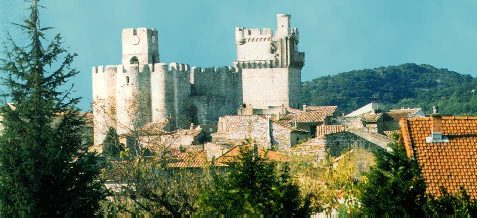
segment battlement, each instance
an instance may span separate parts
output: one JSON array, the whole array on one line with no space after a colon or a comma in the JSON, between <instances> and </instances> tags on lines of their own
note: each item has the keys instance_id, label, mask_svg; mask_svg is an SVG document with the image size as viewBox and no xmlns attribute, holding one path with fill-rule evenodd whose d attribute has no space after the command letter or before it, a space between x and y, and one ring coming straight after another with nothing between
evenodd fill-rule
<instances>
[{"instance_id":1,"label":"battlement","mask_svg":"<svg viewBox=\"0 0 477 218\"><path fill-rule=\"evenodd\" d=\"M173 62L175 63L171 63L167 66L169 66L168 70L171 71L186 72L190 72L190 65L186 64L178 63Z\"/></svg>"},{"instance_id":2,"label":"battlement","mask_svg":"<svg viewBox=\"0 0 477 218\"><path fill-rule=\"evenodd\" d=\"M104 66L93 66L92 68L92 72L93 74L104 73L117 72L117 70L118 66L116 65L108 65Z\"/></svg>"},{"instance_id":3,"label":"battlement","mask_svg":"<svg viewBox=\"0 0 477 218\"><path fill-rule=\"evenodd\" d=\"M157 32L157 29L153 28L140 27L138 28L124 28L122 31L123 36L131 35L130 36L136 35L147 34L147 32Z\"/></svg>"},{"instance_id":4,"label":"battlement","mask_svg":"<svg viewBox=\"0 0 477 218\"><path fill-rule=\"evenodd\" d=\"M269 28L252 28L236 27L235 31L236 37L236 42L249 41L271 41L273 37L273 31Z\"/></svg>"}]
</instances>

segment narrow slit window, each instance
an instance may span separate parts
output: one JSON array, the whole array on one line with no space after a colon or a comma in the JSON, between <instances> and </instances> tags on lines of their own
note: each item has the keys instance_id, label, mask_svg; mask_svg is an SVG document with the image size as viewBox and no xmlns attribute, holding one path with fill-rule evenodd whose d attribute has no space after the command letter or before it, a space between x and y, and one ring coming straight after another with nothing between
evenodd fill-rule
<instances>
[{"instance_id":1,"label":"narrow slit window","mask_svg":"<svg viewBox=\"0 0 477 218\"><path fill-rule=\"evenodd\" d=\"M129 84L129 76L126 76L126 84Z\"/></svg>"}]
</instances>

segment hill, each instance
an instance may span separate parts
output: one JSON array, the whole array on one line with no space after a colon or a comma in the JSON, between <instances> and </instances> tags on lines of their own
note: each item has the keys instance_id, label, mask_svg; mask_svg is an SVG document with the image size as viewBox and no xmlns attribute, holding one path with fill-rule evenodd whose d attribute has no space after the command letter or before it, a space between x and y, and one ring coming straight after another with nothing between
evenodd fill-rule
<instances>
[{"instance_id":1,"label":"hill","mask_svg":"<svg viewBox=\"0 0 477 218\"><path fill-rule=\"evenodd\" d=\"M347 113L364 105L372 101L381 103L387 108L416 107L422 107L426 113L431 113L433 104L439 106L440 112L446 114L462 115L469 114L477 114L477 97L475 97L475 91L477 88L477 79L469 75L465 75L445 69L439 69L429 65L403 64L404 65L383 67L372 69L357 70L336 74L338 75L320 77L311 81L304 82L302 87L303 99L306 104L311 105L338 105L339 112Z\"/></svg>"}]
</instances>

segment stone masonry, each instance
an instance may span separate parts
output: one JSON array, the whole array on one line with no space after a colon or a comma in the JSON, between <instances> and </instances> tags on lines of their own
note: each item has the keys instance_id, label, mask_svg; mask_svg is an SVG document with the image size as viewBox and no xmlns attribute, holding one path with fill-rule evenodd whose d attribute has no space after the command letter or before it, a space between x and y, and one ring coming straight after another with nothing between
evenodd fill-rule
<instances>
[{"instance_id":1,"label":"stone masonry","mask_svg":"<svg viewBox=\"0 0 477 218\"><path fill-rule=\"evenodd\" d=\"M274 34L270 28L262 29L250 29L239 27L235 29L237 53L237 58L232 67L208 68L191 67L186 64L160 62L158 30L148 28L126 29L122 30L122 61L121 65L96 66L92 68L93 88L93 105L94 145L102 144L109 127L117 128L118 134L127 134L149 123L167 123L166 128L170 130L188 128L191 123L202 125L204 130L211 132L215 131L218 118L225 115L234 115L241 104L250 104L255 108L266 108L273 106L298 107L300 102L301 70L304 64L304 53L298 51L299 34L297 29L290 26L290 15L277 14L277 29Z\"/></svg>"}]
</instances>

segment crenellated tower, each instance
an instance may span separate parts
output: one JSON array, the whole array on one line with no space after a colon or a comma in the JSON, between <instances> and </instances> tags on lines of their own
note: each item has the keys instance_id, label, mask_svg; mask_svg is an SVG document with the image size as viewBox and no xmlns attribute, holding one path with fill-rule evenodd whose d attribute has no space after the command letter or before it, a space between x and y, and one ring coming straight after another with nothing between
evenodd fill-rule
<instances>
[{"instance_id":1,"label":"crenellated tower","mask_svg":"<svg viewBox=\"0 0 477 218\"><path fill-rule=\"evenodd\" d=\"M239 27L235 30L237 54L236 66L242 68L243 104L250 104L255 108L267 108L271 106L282 106L298 108L300 103L301 89L301 70L304 64L304 53L298 51L299 34L297 28L291 28L290 23L291 16L286 14L277 14L277 29L274 34L270 28L258 29L254 29Z\"/></svg>"}]
</instances>

